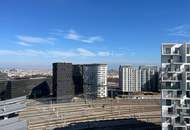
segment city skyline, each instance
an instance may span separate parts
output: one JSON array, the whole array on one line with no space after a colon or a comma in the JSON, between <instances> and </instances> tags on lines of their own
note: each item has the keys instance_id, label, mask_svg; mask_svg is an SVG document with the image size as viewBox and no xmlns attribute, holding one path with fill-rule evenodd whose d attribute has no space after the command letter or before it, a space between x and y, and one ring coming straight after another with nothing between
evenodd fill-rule
<instances>
[{"instance_id":1,"label":"city skyline","mask_svg":"<svg viewBox=\"0 0 190 130\"><path fill-rule=\"evenodd\" d=\"M121 0L119 1L109 0L99 0L95 1L83 0L76 1L72 0L55 1L45 0L26 1L22 0L15 1L7 0L1 2L0 9L0 15L2 19L0 25L1 28L0 33L0 41L1 45L0 54L1 67L13 66L30 67L51 67L51 63L59 61L61 62L86 63L106 63L112 66L122 64L160 64L160 47L161 43L170 41L173 42L178 42L189 41L190 33L190 24L188 24L190 14L188 14L190 1L186 0L181 1L173 0L163 1L165 0L157 1L146 0L142 1Z\"/></svg>"}]
</instances>

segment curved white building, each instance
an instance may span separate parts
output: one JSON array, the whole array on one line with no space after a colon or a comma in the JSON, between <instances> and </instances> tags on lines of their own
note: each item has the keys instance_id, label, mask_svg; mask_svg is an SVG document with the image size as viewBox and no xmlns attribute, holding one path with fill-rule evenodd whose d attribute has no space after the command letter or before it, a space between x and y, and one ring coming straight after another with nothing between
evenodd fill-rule
<instances>
[{"instance_id":1,"label":"curved white building","mask_svg":"<svg viewBox=\"0 0 190 130\"><path fill-rule=\"evenodd\" d=\"M88 96L95 97L101 97L99 98L107 97L107 67L108 69L107 64L85 64L84 67L84 94Z\"/></svg>"}]
</instances>

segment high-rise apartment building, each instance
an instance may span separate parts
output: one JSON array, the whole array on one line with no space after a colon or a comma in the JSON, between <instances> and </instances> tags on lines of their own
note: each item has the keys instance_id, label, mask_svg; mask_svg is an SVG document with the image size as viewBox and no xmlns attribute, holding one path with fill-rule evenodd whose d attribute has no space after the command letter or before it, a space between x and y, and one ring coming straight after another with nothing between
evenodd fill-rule
<instances>
[{"instance_id":1,"label":"high-rise apartment building","mask_svg":"<svg viewBox=\"0 0 190 130\"><path fill-rule=\"evenodd\" d=\"M132 65L123 65L125 66L120 66L119 69L119 85L122 91L125 92L136 92L141 91L141 77L140 79L141 74L140 70L131 66Z\"/></svg>"},{"instance_id":2,"label":"high-rise apartment building","mask_svg":"<svg viewBox=\"0 0 190 130\"><path fill-rule=\"evenodd\" d=\"M84 68L84 94L88 97L101 97L99 98L107 97L107 65L105 64L85 64L83 70Z\"/></svg>"},{"instance_id":3,"label":"high-rise apartment building","mask_svg":"<svg viewBox=\"0 0 190 130\"><path fill-rule=\"evenodd\" d=\"M190 130L190 44L183 44L167 43L163 43L161 47L161 67L162 65L161 71L161 77L162 97L162 105L162 130Z\"/></svg>"},{"instance_id":4,"label":"high-rise apartment building","mask_svg":"<svg viewBox=\"0 0 190 130\"><path fill-rule=\"evenodd\" d=\"M58 98L69 99L73 97L74 97L75 87L73 81L73 72L72 63L53 63L53 95Z\"/></svg>"},{"instance_id":5,"label":"high-rise apartment building","mask_svg":"<svg viewBox=\"0 0 190 130\"><path fill-rule=\"evenodd\" d=\"M159 76L158 72L158 68L157 66L147 65L142 65L144 66L139 66L139 70L141 71L141 90L144 91L158 91L158 81L159 77L157 76Z\"/></svg>"}]
</instances>

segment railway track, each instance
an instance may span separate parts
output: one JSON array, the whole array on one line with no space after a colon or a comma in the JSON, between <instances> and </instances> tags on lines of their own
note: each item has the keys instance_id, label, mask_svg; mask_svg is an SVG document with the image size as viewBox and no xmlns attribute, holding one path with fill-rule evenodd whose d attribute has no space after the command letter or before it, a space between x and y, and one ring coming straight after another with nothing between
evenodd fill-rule
<instances>
[{"instance_id":1,"label":"railway track","mask_svg":"<svg viewBox=\"0 0 190 130\"><path fill-rule=\"evenodd\" d=\"M44 104L37 102L32 101L34 105L28 105L27 109L24 110L19 113L20 118L28 121L28 129L30 130L34 130L53 129L53 128L66 126L73 123L84 122L102 120L121 119L132 118L130 117L140 120L159 124L160 122L160 108L159 101L152 101L148 100L144 101L126 100L121 100L103 101L99 100L101 101L95 101L86 103L82 102L61 103L57 104Z\"/></svg>"}]
</instances>

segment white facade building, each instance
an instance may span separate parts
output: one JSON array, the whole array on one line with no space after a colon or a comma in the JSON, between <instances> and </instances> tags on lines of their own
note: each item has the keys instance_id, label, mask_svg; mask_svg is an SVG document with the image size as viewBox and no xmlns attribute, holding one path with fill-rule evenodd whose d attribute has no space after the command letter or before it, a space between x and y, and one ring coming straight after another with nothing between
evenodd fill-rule
<instances>
[{"instance_id":1,"label":"white facade building","mask_svg":"<svg viewBox=\"0 0 190 130\"><path fill-rule=\"evenodd\" d=\"M167 43L163 43L161 47L161 67L162 65L161 71L161 76L162 96L162 105L162 130L190 130L190 44L185 44Z\"/></svg>"},{"instance_id":2,"label":"white facade building","mask_svg":"<svg viewBox=\"0 0 190 130\"><path fill-rule=\"evenodd\" d=\"M101 97L99 98L107 97L107 70L108 68L106 64L85 64L83 70L84 68L84 88L83 86L84 90L84 94L88 96L95 97Z\"/></svg>"},{"instance_id":3,"label":"white facade building","mask_svg":"<svg viewBox=\"0 0 190 130\"><path fill-rule=\"evenodd\" d=\"M119 85L122 91L125 92L136 92L141 91L141 71L136 68L133 67L129 65L123 65L125 66L120 66L119 69Z\"/></svg>"}]
</instances>

